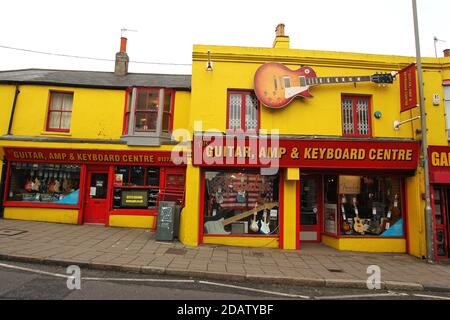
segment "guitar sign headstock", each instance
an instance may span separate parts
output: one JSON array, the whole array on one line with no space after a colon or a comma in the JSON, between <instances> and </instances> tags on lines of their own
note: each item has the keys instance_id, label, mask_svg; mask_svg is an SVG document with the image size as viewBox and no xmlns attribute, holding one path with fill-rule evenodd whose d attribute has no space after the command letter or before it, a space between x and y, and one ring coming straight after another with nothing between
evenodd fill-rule
<instances>
[{"instance_id":1,"label":"guitar sign headstock","mask_svg":"<svg viewBox=\"0 0 450 320\"><path fill-rule=\"evenodd\" d=\"M392 84L393 82L396 78L397 73L396 72L392 72L390 73L377 73L372 76L371 77L371 81L378 84Z\"/></svg>"}]
</instances>

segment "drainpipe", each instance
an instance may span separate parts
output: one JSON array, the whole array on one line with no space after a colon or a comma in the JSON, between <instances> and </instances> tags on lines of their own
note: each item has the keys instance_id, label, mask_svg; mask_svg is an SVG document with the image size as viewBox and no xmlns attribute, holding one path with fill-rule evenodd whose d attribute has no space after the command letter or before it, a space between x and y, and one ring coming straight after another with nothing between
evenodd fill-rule
<instances>
[{"instance_id":1,"label":"drainpipe","mask_svg":"<svg viewBox=\"0 0 450 320\"><path fill-rule=\"evenodd\" d=\"M15 110L17 99L18 96L20 92L19 88L19 84L16 84L16 88L14 98L11 112L8 129L7 134L7 135L11 135L11 132L12 126Z\"/></svg>"}]
</instances>

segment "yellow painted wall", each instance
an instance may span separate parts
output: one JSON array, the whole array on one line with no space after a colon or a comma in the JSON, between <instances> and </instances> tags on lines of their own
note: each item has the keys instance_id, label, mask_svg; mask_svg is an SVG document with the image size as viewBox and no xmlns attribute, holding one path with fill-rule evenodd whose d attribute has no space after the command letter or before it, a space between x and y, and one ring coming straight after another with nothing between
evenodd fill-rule
<instances>
[{"instance_id":1,"label":"yellow painted wall","mask_svg":"<svg viewBox=\"0 0 450 320\"><path fill-rule=\"evenodd\" d=\"M420 258L426 255L426 236L424 210L424 201L421 201L421 195L424 191L424 181L423 168L418 168L416 176L406 178L406 189L408 202L407 205L408 222L409 248L410 254Z\"/></svg>"},{"instance_id":2,"label":"yellow painted wall","mask_svg":"<svg viewBox=\"0 0 450 320\"><path fill-rule=\"evenodd\" d=\"M296 209L297 204L296 193L296 189L297 181L293 181L284 179L284 183L283 216L283 249L291 250L295 250L297 246L297 229L296 231L297 221L298 217Z\"/></svg>"},{"instance_id":3,"label":"yellow painted wall","mask_svg":"<svg viewBox=\"0 0 450 320\"><path fill-rule=\"evenodd\" d=\"M20 88L20 93L18 97L13 121L12 132L15 135L30 136L37 136L56 135L53 133L46 133L47 110L49 106L50 90L73 92L73 100L71 126L69 136L73 138L114 139L119 139L122 131L123 116L125 99L125 94L123 90L108 90L81 88L22 85Z\"/></svg>"},{"instance_id":4,"label":"yellow painted wall","mask_svg":"<svg viewBox=\"0 0 450 320\"><path fill-rule=\"evenodd\" d=\"M68 209L60 209L38 208L6 207L4 210L4 219L28 220L35 221L52 222L72 224L78 224L78 210Z\"/></svg>"},{"instance_id":5,"label":"yellow painted wall","mask_svg":"<svg viewBox=\"0 0 450 320\"><path fill-rule=\"evenodd\" d=\"M188 164L186 172L185 201L185 206L181 212L179 240L184 244L191 246L198 246L199 229L200 201L200 194L203 190L200 191L200 168Z\"/></svg>"},{"instance_id":6,"label":"yellow painted wall","mask_svg":"<svg viewBox=\"0 0 450 320\"><path fill-rule=\"evenodd\" d=\"M32 85L21 85L17 100L12 129L12 134L20 136L46 136L51 137L58 136L68 138L102 139L106 140L115 139L120 139L122 132L124 112L125 96L125 90L109 90L90 88L59 87ZM54 91L73 92L74 97L73 101L71 125L69 133L46 132L46 125L50 94L50 90ZM0 85L0 133L5 135L8 127L15 89L14 85ZM177 91L175 101L174 129L188 127L190 104L190 92L184 91Z\"/></svg>"},{"instance_id":7,"label":"yellow painted wall","mask_svg":"<svg viewBox=\"0 0 450 320\"><path fill-rule=\"evenodd\" d=\"M153 227L156 217L152 216L141 216L135 215L137 216L129 215L109 215L109 226L114 227L129 227L134 228L153 229Z\"/></svg>"},{"instance_id":8,"label":"yellow painted wall","mask_svg":"<svg viewBox=\"0 0 450 320\"><path fill-rule=\"evenodd\" d=\"M216 244L234 246L252 247L271 248L279 248L279 237L274 238L260 237L223 237L205 236L202 241L206 244Z\"/></svg>"},{"instance_id":9,"label":"yellow painted wall","mask_svg":"<svg viewBox=\"0 0 450 320\"><path fill-rule=\"evenodd\" d=\"M0 85L0 135L3 135L7 133L11 112L12 107L14 99L15 91L15 85Z\"/></svg>"},{"instance_id":10,"label":"yellow painted wall","mask_svg":"<svg viewBox=\"0 0 450 320\"><path fill-rule=\"evenodd\" d=\"M331 52L325 52L289 49L257 48L195 45L194 50L191 115L190 124L195 120L203 120L203 131L215 129L222 132L226 131L226 118L227 90L232 89L253 90L253 77L258 67L269 61L280 61L295 71L302 65L311 66L319 76L343 76L372 75L378 72L387 72L399 70L416 59L412 57L407 57ZM393 127L394 120L407 120L419 110L400 113L399 80L392 85L380 86L373 83L322 85L311 89L314 99L296 99L285 108L276 110L261 107L261 129L280 129L280 134L342 136L341 97L344 94L359 94L372 96L372 126L373 137L405 138L417 138L414 130L421 122L404 125L397 132ZM435 59L429 59L424 62L427 100L430 105L432 93L442 93L442 76L440 72L442 65ZM443 108L431 108L429 122L433 123L429 132L431 141L442 141ZM210 50L214 66L213 71L205 71L207 50ZM382 118L378 120L373 117L375 111L382 112Z\"/></svg>"},{"instance_id":11,"label":"yellow painted wall","mask_svg":"<svg viewBox=\"0 0 450 320\"><path fill-rule=\"evenodd\" d=\"M402 239L382 239L384 238L376 239L372 238L368 239L360 238L357 239L345 238L338 239L336 238L323 235L322 238L322 243L338 250L348 251L369 252L377 252L400 253L406 253L406 240Z\"/></svg>"}]
</instances>

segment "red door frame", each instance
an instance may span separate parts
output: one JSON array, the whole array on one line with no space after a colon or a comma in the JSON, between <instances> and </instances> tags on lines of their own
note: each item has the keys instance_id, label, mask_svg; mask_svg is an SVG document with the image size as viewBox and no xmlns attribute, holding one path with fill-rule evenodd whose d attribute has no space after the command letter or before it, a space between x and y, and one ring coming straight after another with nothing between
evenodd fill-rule
<instances>
[{"instance_id":1,"label":"red door frame","mask_svg":"<svg viewBox=\"0 0 450 320\"><path fill-rule=\"evenodd\" d=\"M108 183L106 192L105 205L105 226L109 226L109 221L111 197L112 184L111 175L111 166L99 165L90 165L86 167L84 177L84 183L82 203L82 207L81 209L82 213L79 217L79 223L84 225L85 221L85 215L86 217L85 207L87 199L86 198L89 194L87 191L90 186L91 178L92 173L103 173L107 174L108 178Z\"/></svg>"},{"instance_id":2,"label":"red door frame","mask_svg":"<svg viewBox=\"0 0 450 320\"><path fill-rule=\"evenodd\" d=\"M302 231L310 231L302 228L300 217L301 211L301 180L297 181L297 195L296 199L297 203L297 234L299 246L300 249L300 242L309 243L321 243L322 239L323 223L323 176L321 175L311 174L313 175L305 175L302 177L310 177L316 181L317 185L317 193L316 195L317 201L318 217L316 230L318 234L318 240L314 241L300 241L300 233Z\"/></svg>"},{"instance_id":3,"label":"red door frame","mask_svg":"<svg viewBox=\"0 0 450 320\"><path fill-rule=\"evenodd\" d=\"M449 240L450 228L450 224L447 220L449 217L449 212L448 193L449 187L442 185L435 185L431 184L431 201L433 216L433 229L434 245L435 259L439 261L440 260L445 260L450 258L450 254L449 252L450 246ZM447 256L438 256L437 241L437 230L444 230L445 235L444 239L445 245L447 249ZM435 203L434 194L435 190L439 190L440 194L442 222L443 223L438 225L436 222L436 218Z\"/></svg>"}]
</instances>

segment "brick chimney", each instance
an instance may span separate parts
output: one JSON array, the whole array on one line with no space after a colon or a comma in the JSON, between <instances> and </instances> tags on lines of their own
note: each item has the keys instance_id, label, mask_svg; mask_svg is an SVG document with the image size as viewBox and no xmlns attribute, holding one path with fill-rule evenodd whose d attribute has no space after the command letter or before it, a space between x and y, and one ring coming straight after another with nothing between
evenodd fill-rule
<instances>
[{"instance_id":1,"label":"brick chimney","mask_svg":"<svg viewBox=\"0 0 450 320\"><path fill-rule=\"evenodd\" d=\"M450 49L446 49L443 51L444 57L450 57Z\"/></svg>"},{"instance_id":2,"label":"brick chimney","mask_svg":"<svg viewBox=\"0 0 450 320\"><path fill-rule=\"evenodd\" d=\"M129 58L126 52L127 38L123 37L121 37L120 52L116 53L115 64L115 69L114 73L119 76L123 76L127 75L128 71Z\"/></svg>"},{"instance_id":3,"label":"brick chimney","mask_svg":"<svg viewBox=\"0 0 450 320\"><path fill-rule=\"evenodd\" d=\"M273 48L284 48L289 49L290 47L290 41L289 36L286 36L285 33L285 25L281 23L279 24L278 24L275 31L276 31L276 37L273 43Z\"/></svg>"}]
</instances>

